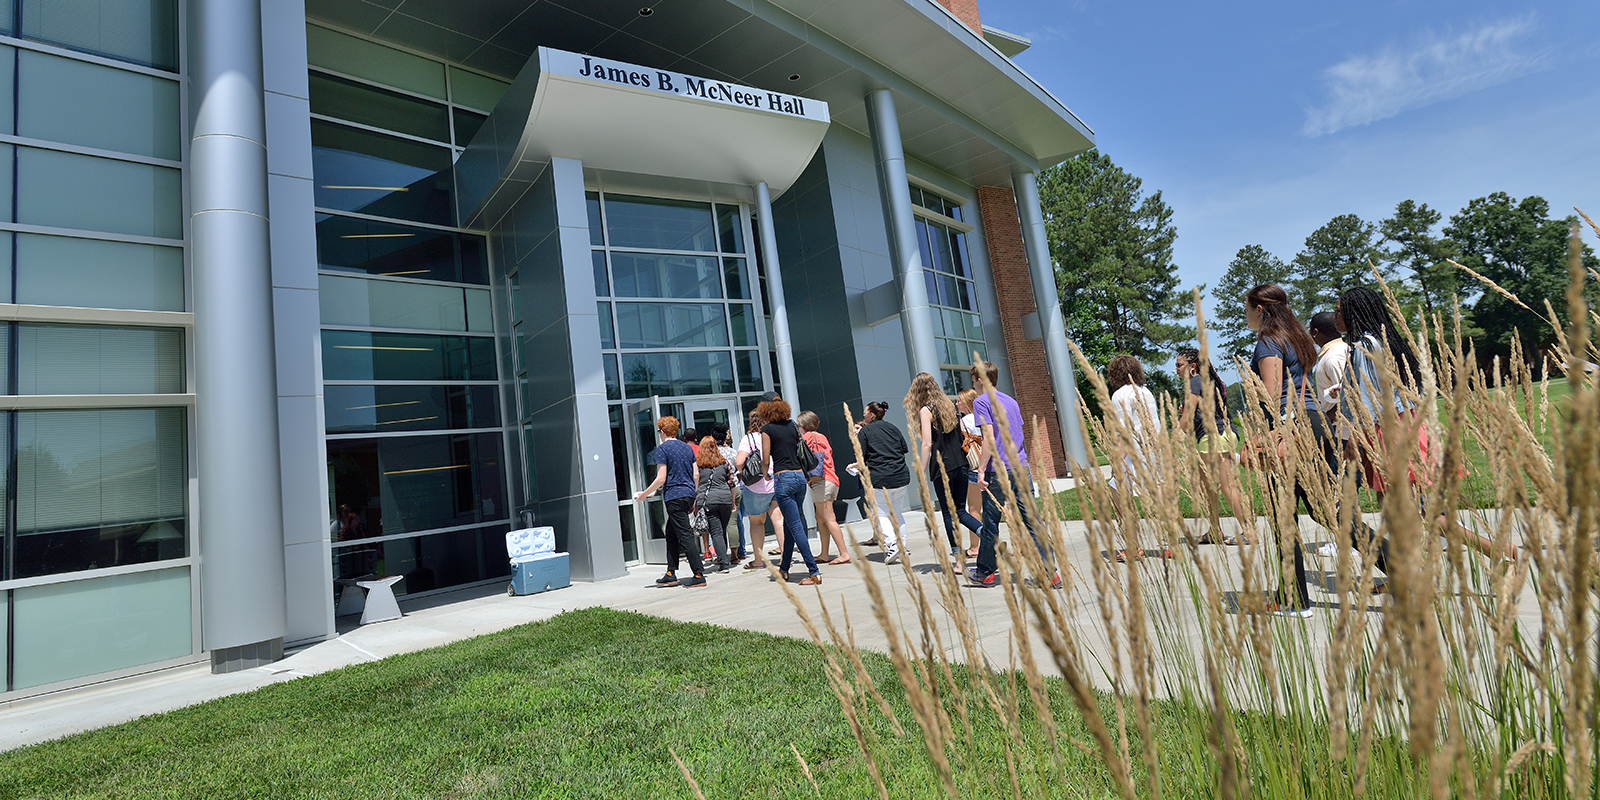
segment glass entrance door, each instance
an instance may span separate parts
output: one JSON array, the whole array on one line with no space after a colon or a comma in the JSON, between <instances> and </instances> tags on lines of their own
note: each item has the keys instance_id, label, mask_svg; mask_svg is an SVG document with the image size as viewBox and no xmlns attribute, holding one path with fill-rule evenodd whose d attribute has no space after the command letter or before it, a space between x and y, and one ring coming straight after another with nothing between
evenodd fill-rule
<instances>
[{"instance_id":1,"label":"glass entrance door","mask_svg":"<svg viewBox=\"0 0 1600 800\"><path fill-rule=\"evenodd\" d=\"M721 399L706 399L686 400L682 403L684 416L683 423L697 432L697 439L711 434L714 425L718 423L726 425L733 434L735 443L745 428L738 398L723 398Z\"/></svg>"},{"instance_id":2,"label":"glass entrance door","mask_svg":"<svg viewBox=\"0 0 1600 800\"><path fill-rule=\"evenodd\" d=\"M624 430L627 448L630 478L630 490L627 497L619 499L623 504L622 514L631 514L632 528L639 543L639 558L645 563L657 564L666 562L664 531L665 515L663 502L659 492L642 503L634 502L633 496L648 486L655 479L656 469L651 457L658 443L658 439L655 423L661 413L660 397L652 396L645 399L627 402L624 406Z\"/></svg>"}]
</instances>

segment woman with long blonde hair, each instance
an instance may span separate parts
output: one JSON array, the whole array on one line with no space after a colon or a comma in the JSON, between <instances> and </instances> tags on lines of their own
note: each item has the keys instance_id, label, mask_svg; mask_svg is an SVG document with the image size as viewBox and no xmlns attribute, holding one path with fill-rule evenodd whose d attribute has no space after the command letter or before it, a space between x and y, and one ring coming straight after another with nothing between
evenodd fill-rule
<instances>
[{"instance_id":1,"label":"woman with long blonde hair","mask_svg":"<svg viewBox=\"0 0 1600 800\"><path fill-rule=\"evenodd\" d=\"M924 372L915 376L902 403L909 419L920 430L919 467L928 473L930 489L935 496L943 518L951 555L964 554L954 533L957 520L975 533L981 526L980 521L968 512L964 505L968 469L958 415L954 404L931 374ZM933 461L933 453L938 453L939 461Z\"/></svg>"}]
</instances>

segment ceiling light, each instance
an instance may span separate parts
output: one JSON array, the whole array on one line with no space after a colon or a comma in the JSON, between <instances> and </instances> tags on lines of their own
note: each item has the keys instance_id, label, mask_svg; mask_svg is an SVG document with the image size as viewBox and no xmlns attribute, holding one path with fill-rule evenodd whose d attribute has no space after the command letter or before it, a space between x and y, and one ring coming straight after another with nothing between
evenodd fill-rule
<instances>
[{"instance_id":1,"label":"ceiling light","mask_svg":"<svg viewBox=\"0 0 1600 800\"><path fill-rule=\"evenodd\" d=\"M383 234L358 234L342 235L340 239L369 239L414 237L417 234L411 233L387 233ZM336 188L334 187L323 187L326 188Z\"/></svg>"},{"instance_id":2,"label":"ceiling light","mask_svg":"<svg viewBox=\"0 0 1600 800\"><path fill-rule=\"evenodd\" d=\"M461 469L470 467L470 465L453 465L451 466L446 466L426 468L421 468L391 471L384 472L383 475L397 475L423 473L439 471Z\"/></svg>"},{"instance_id":3,"label":"ceiling light","mask_svg":"<svg viewBox=\"0 0 1600 800\"><path fill-rule=\"evenodd\" d=\"M800 80L801 76L800 74L797 73L789 75L788 79L791 82Z\"/></svg>"},{"instance_id":4,"label":"ceiling light","mask_svg":"<svg viewBox=\"0 0 1600 800\"><path fill-rule=\"evenodd\" d=\"M394 276L418 274L426 274L432 271L430 270L409 270L407 271L388 272L378 273L381 276Z\"/></svg>"},{"instance_id":5,"label":"ceiling light","mask_svg":"<svg viewBox=\"0 0 1600 800\"><path fill-rule=\"evenodd\" d=\"M438 419L437 415L433 416L429 416L382 422L378 422L377 425L386 425L417 422Z\"/></svg>"},{"instance_id":6,"label":"ceiling light","mask_svg":"<svg viewBox=\"0 0 1600 800\"><path fill-rule=\"evenodd\" d=\"M321 187L325 189L346 190L387 191L392 191L405 192L409 191L409 187L372 186L356 185L324 185Z\"/></svg>"},{"instance_id":7,"label":"ceiling light","mask_svg":"<svg viewBox=\"0 0 1600 800\"><path fill-rule=\"evenodd\" d=\"M654 13L653 8L649 7L643 7L639 9L638 14L641 17L649 17Z\"/></svg>"},{"instance_id":8,"label":"ceiling light","mask_svg":"<svg viewBox=\"0 0 1600 800\"><path fill-rule=\"evenodd\" d=\"M336 345L335 349L369 350L378 351L396 351L419 352L432 352L433 348L417 347L372 346L342 345Z\"/></svg>"},{"instance_id":9,"label":"ceiling light","mask_svg":"<svg viewBox=\"0 0 1600 800\"><path fill-rule=\"evenodd\" d=\"M423 401L405 401L403 402L396 402L372 405L359 406L353 407L348 407L347 410L357 410L399 406L419 404Z\"/></svg>"}]
</instances>

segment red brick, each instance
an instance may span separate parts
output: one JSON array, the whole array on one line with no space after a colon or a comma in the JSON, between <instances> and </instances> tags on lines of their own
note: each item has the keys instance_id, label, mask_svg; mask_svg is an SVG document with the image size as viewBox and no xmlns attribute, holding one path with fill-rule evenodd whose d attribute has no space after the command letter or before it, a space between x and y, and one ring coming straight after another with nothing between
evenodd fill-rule
<instances>
[{"instance_id":1,"label":"red brick","mask_svg":"<svg viewBox=\"0 0 1600 800\"><path fill-rule=\"evenodd\" d=\"M938 0L939 4L947 9L975 33L982 37L981 24L976 0Z\"/></svg>"},{"instance_id":2,"label":"red brick","mask_svg":"<svg viewBox=\"0 0 1600 800\"><path fill-rule=\"evenodd\" d=\"M1019 218L1012 190L1006 187L979 187L978 192L979 212L997 297L1009 366L1016 397L1029 426L1030 461L1036 478L1061 477L1058 467L1067 463L1056 414L1056 406L1042 340L1026 340L1022 328L1022 317L1037 310ZM1044 453L1032 452L1034 419L1040 423L1050 448Z\"/></svg>"}]
</instances>

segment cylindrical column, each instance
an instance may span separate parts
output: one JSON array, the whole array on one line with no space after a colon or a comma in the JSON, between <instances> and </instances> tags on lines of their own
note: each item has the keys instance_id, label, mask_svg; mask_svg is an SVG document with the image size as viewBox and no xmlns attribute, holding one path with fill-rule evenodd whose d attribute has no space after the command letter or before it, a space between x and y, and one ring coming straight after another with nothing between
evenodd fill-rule
<instances>
[{"instance_id":1,"label":"cylindrical column","mask_svg":"<svg viewBox=\"0 0 1600 800\"><path fill-rule=\"evenodd\" d=\"M910 373L928 372L939 380L941 360L934 336L932 318L910 200L908 180L895 106L890 89L878 89L867 94L870 133L877 163L877 173L891 257L902 294L900 319L910 364Z\"/></svg>"},{"instance_id":2,"label":"cylindrical column","mask_svg":"<svg viewBox=\"0 0 1600 800\"><path fill-rule=\"evenodd\" d=\"M192 138L189 165L190 241L193 281L199 541L204 647L212 653L213 671L245 669L279 658L286 629L282 511L267 191L260 0L189 0L189 82Z\"/></svg>"},{"instance_id":3,"label":"cylindrical column","mask_svg":"<svg viewBox=\"0 0 1600 800\"><path fill-rule=\"evenodd\" d=\"M1067 345L1057 286L1034 172L1014 175L1013 184L1030 270L1030 274L1056 408L1071 470L1092 464L1087 455L1077 410L1078 402L1071 352Z\"/></svg>"},{"instance_id":4,"label":"cylindrical column","mask_svg":"<svg viewBox=\"0 0 1600 800\"><path fill-rule=\"evenodd\" d=\"M782 279L774 228L769 185L764 181L756 184L757 211L761 250L767 279L768 293L773 308L768 309L773 321L774 346L778 364L778 380L783 398L797 414L801 408L794 368L794 362Z\"/></svg>"}]
</instances>

